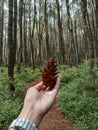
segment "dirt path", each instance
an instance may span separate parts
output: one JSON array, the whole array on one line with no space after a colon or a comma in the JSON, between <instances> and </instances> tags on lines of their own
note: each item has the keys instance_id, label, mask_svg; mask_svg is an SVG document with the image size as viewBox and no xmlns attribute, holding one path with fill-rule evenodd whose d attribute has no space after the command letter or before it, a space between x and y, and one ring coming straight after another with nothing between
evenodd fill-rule
<instances>
[{"instance_id":1,"label":"dirt path","mask_svg":"<svg viewBox=\"0 0 98 130\"><path fill-rule=\"evenodd\" d=\"M73 124L72 124L70 120L66 118L65 120L65 118L61 113L58 107L56 101L51 109L43 119L38 129L39 130L74 130ZM41 78L38 78L33 81L34 82L28 83L26 84L26 88L28 88L40 82L41 80Z\"/></svg>"}]
</instances>

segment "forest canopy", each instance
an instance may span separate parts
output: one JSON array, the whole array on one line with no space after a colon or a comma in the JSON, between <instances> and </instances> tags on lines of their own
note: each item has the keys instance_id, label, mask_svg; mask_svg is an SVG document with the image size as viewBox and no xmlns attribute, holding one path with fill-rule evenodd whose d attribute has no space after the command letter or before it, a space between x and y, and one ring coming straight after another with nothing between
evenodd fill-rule
<instances>
[{"instance_id":1,"label":"forest canopy","mask_svg":"<svg viewBox=\"0 0 98 130\"><path fill-rule=\"evenodd\" d=\"M31 66L34 68L38 65L42 65L46 59L52 56L57 58L58 63L63 64L69 65L71 66L79 64L83 59L90 59L91 63L91 68L93 68L93 59L97 59L98 57L98 35L98 17L98 10L97 8L98 4L97 0L61 0L39 0L41 1L35 0L14 0L16 1L1 0L0 5L0 64L8 65L9 60L10 58L13 60L13 58L17 60L14 61L17 64L23 64L27 66ZM13 57L11 58L9 53L12 53Z\"/></svg>"}]
</instances>

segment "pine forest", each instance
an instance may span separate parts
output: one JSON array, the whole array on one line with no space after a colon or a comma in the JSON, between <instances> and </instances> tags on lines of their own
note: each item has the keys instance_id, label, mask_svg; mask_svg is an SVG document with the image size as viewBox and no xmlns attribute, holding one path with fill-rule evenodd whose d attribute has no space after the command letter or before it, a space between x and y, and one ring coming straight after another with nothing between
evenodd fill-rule
<instances>
[{"instance_id":1,"label":"pine forest","mask_svg":"<svg viewBox=\"0 0 98 130\"><path fill-rule=\"evenodd\" d=\"M52 91L53 87L54 87L57 80L57 76L61 74L61 82L59 90L56 101L54 105L55 110L50 110L53 116L47 115L43 122L42 121L37 130L98 130L98 0L0 0L0 130L6 130L14 119L18 116L23 106L24 98L29 88L32 87L41 81L45 82L45 91ZM56 119L58 114L59 117L64 116L62 123L61 122L61 118ZM49 122L50 126L45 127L45 122ZM56 115L56 108L60 110ZM50 86L49 90L46 88Z\"/></svg>"}]
</instances>

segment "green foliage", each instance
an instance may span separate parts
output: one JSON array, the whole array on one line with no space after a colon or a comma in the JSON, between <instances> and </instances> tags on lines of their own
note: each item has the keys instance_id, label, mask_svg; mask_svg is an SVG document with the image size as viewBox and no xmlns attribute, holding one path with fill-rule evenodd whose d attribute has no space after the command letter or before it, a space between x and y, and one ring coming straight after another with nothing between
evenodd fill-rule
<instances>
[{"instance_id":1,"label":"green foliage","mask_svg":"<svg viewBox=\"0 0 98 130\"><path fill-rule=\"evenodd\" d=\"M84 62L84 63L76 67L72 67L72 68L65 66L63 66L59 67L59 72L60 72L62 76L62 80L60 89L59 94L59 99L58 103L62 112L64 115L69 117L76 125L76 130L97 130L98 128L98 72L97 68L94 68L93 73L94 71L94 75L93 78L90 74L88 62ZM14 93L10 93L8 86L9 81L7 72L7 68L3 67L0 67L0 129L7 129L9 125L14 118L16 118L19 113L21 108L22 108L24 96L24 87L26 82L30 82L31 81L35 78L41 76L41 74L40 69L35 69L35 71L34 71L30 68L21 67L19 74L17 71L17 67L15 67L14 80L15 91Z\"/></svg>"},{"instance_id":2,"label":"green foliage","mask_svg":"<svg viewBox=\"0 0 98 130\"><path fill-rule=\"evenodd\" d=\"M18 115L22 107L23 103L24 95L25 95L24 91L25 85L27 82L31 82L35 78L40 76L40 71L39 69L35 69L35 71L32 70L32 68L29 68L21 67L19 74L17 71L17 67L15 67L14 76L14 80L15 92L13 92L13 93L9 91L9 86L8 88L9 81L8 77L7 68L5 67L0 67L0 130L2 129L3 130L8 129L8 127L12 120L16 118Z\"/></svg>"},{"instance_id":3,"label":"green foliage","mask_svg":"<svg viewBox=\"0 0 98 130\"><path fill-rule=\"evenodd\" d=\"M97 130L98 128L98 71L95 67L93 71L94 73L94 79L90 74L88 64L88 62L84 62L84 63L78 66L77 68L75 67L69 68L71 67L67 67L65 71L63 70L61 70L62 80L60 89L59 94L59 101L58 103L62 112L64 115L69 117L76 125L76 130Z\"/></svg>"}]
</instances>

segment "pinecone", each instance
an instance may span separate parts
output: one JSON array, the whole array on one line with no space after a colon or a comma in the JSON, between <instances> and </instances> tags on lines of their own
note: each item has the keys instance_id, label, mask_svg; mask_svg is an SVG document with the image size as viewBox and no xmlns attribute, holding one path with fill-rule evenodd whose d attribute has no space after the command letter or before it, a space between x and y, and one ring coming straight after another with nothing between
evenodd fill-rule
<instances>
[{"instance_id":1,"label":"pinecone","mask_svg":"<svg viewBox=\"0 0 98 130\"><path fill-rule=\"evenodd\" d=\"M42 79L45 86L45 90L47 87L49 90L53 89L56 83L57 77L57 63L55 59L54 58L50 58L47 62L44 69L42 73Z\"/></svg>"}]
</instances>

